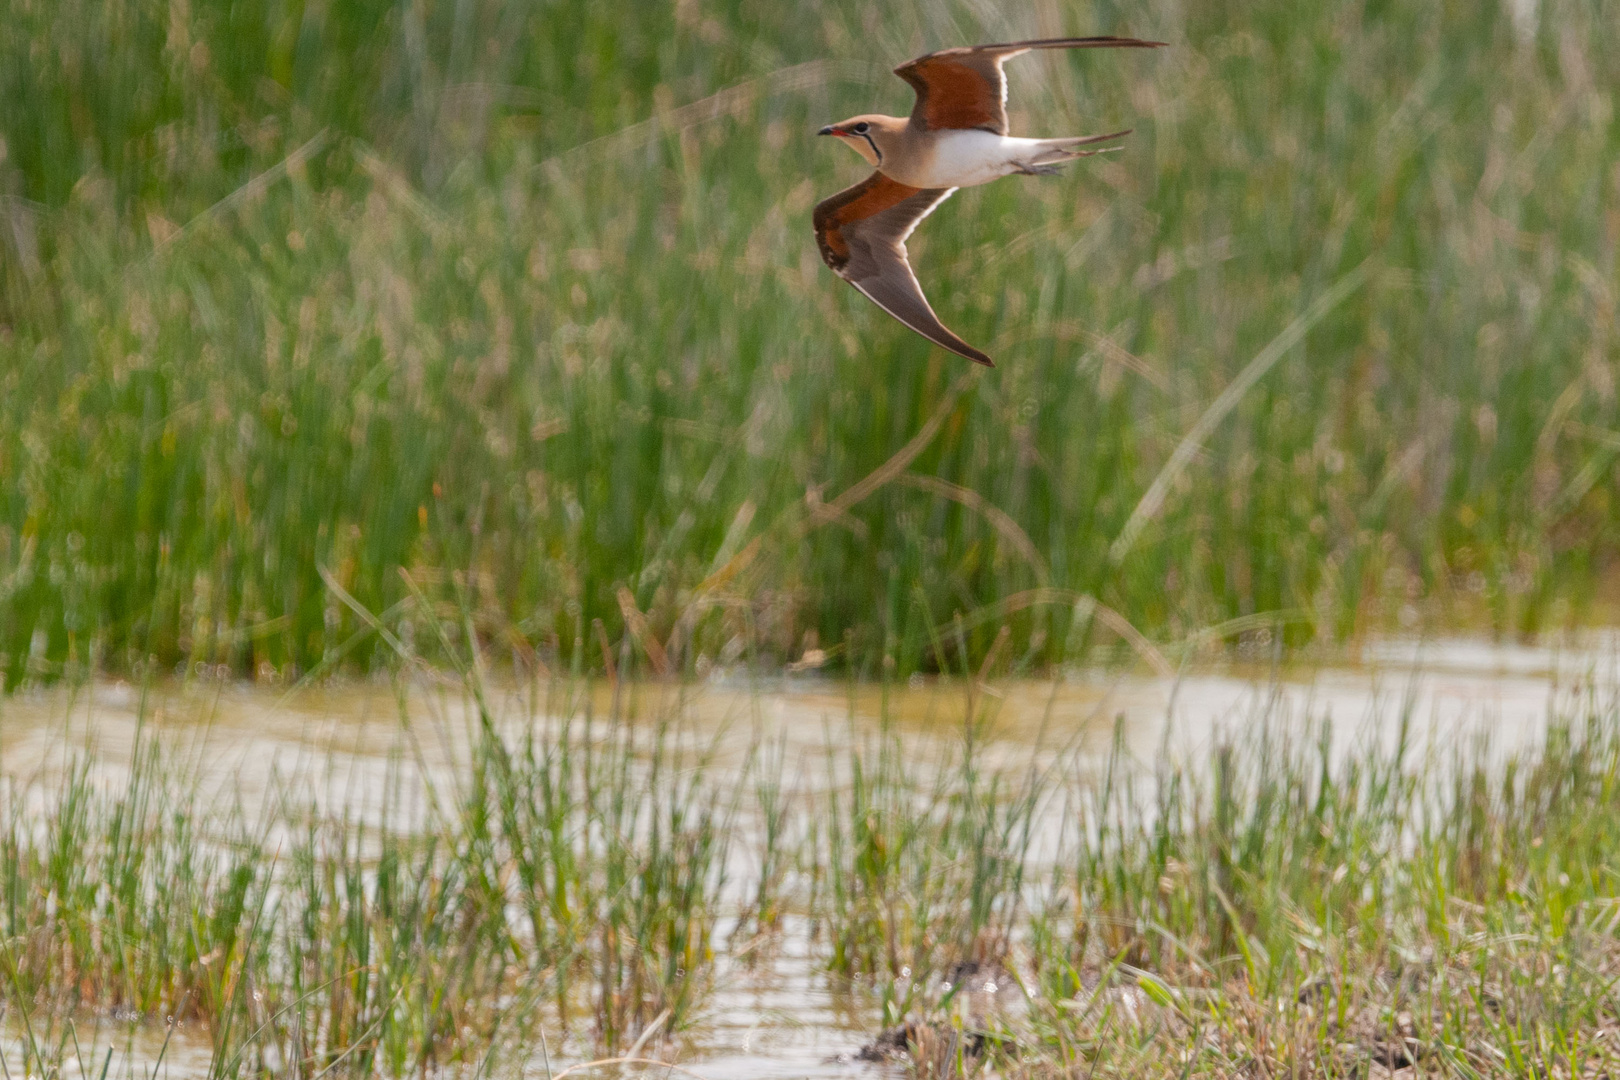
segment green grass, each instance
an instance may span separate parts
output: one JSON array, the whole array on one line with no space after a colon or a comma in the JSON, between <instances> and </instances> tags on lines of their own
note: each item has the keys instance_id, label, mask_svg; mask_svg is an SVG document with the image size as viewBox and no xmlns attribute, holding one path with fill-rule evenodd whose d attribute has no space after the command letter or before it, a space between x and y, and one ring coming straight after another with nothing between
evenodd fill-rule
<instances>
[{"instance_id":1,"label":"green grass","mask_svg":"<svg viewBox=\"0 0 1620 1080\"><path fill-rule=\"evenodd\" d=\"M1277 626L1292 645L1423 624L1527 633L1608 615L1620 538L1615 324L1620 26L1603 3L1545 0L1525 35L1496 4L1034 4L1005 12L941 0L900 12L842 0L665 4L627 15L592 4L350 0L0 0L0 666L7 686L79 672L208 664L267 679L390 661L322 571L398 634L435 640L401 567L432 602L473 613L454 629L556 667L603 667L592 620L620 641L629 597L670 666L692 672L739 652L794 660L812 638L857 672L957 667L956 614L975 664L1006 621L1012 657L1031 670L1116 647L1089 596L1160 644ZM1134 33L1170 41L1165 51L1025 58L1012 65L1015 124L1041 134L1135 128L1120 154L1076 165L1063 179L1012 179L957 195L916 237L914 258L944 319L1002 363L976 372L901 329L819 265L808 231L812 203L863 175L854 157L812 135L828 119L910 101L887 68L930 47L1034 33ZM1365 281L1311 326L1195 445L1174 449L1242 370L1334 285L1365 264ZM937 430L900 469L815 516L889 460L937 413ZM1161 475L1155 503L1128 545L1116 542Z\"/></svg>"},{"instance_id":2,"label":"green grass","mask_svg":"<svg viewBox=\"0 0 1620 1080\"><path fill-rule=\"evenodd\" d=\"M672 1028L686 1027L705 982L724 871L729 805L659 733L639 733L619 722L594 727L587 711L576 726L511 746L482 735L449 791L428 791L429 807L400 802L404 775L395 761L372 827L303 802L297 775L274 783L264 808L199 801L192 772L148 736L136 749L136 767L121 791L96 785L86 757L52 792L11 784L1 823L6 1020L26 1048L23 1071L58 1069L91 1016L200 1023L213 1040L212 1075L258 1075L285 1067L307 1076L341 1065L355 1075L401 1075L439 1067L476 1066L492 1047L530 1039L540 1019L593 1045L617 1048L661 1013ZM28 795L44 795L50 814L26 809ZM397 824L425 816L423 829Z\"/></svg>"},{"instance_id":3,"label":"green grass","mask_svg":"<svg viewBox=\"0 0 1620 1080\"><path fill-rule=\"evenodd\" d=\"M53 781L0 777L0 1023L23 1057L3 1062L12 1076L94 1071L96 1053L171 1019L212 1040L211 1076L401 1075L446 1069L488 1074L548 1055L553 1064L638 1048L693 1067L715 981L774 948L789 913L811 930L808 962L835 987L852 979L872 992L855 1000L873 1027L911 1020L919 1076L981 1070L963 1050L982 1024L1007 1048L996 1067L1012 1076L1365 1075L1370 1063L1416 1062L1420 1076L1595 1075L1612 1067L1620 816L1620 712L1603 693L1563 702L1542 741L1515 756L1421 746L1398 721L1393 741L1356 736L1333 751L1330 727L1256 706L1240 734L1193 763L1088 757L1044 754L1035 770L994 742L987 698L941 709L964 722L961 738L924 742L889 719L864 735L833 720L825 754L795 761L771 740L724 766L699 749L716 733L693 722L691 695L620 686L608 711L579 683L541 683L509 701L498 738L477 677L467 672L467 753L435 789L397 755L370 808L386 829L300 795L321 772L281 775L260 807L203 783L193 754L145 729L127 779L110 782L93 752ZM941 985L963 958L1005 964L1030 995L1028 1009L977 1020ZM426 722L425 699L401 695L401 751Z\"/></svg>"}]
</instances>

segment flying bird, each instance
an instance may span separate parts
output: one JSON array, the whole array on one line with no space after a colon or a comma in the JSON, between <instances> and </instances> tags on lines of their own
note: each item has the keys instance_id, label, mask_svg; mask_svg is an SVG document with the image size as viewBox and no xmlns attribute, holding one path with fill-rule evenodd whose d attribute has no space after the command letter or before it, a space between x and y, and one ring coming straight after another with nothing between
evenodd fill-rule
<instances>
[{"instance_id":1,"label":"flying bird","mask_svg":"<svg viewBox=\"0 0 1620 1080\"><path fill-rule=\"evenodd\" d=\"M982 184L1010 174L1050 174L1069 161L1103 151L1077 148L1127 135L1129 130L1103 135L1038 139L1009 136L1003 61L1033 50L1112 47L1153 48L1165 43L1117 37L1090 37L1036 40L953 48L924 55L893 70L915 90L916 102L908 119L867 113L821 128L818 134L835 137L859 153L875 170L867 179L819 203L812 217L822 259L838 274L897 320L940 346L986 366L994 366L990 357L941 324L925 297L908 260L904 242L922 220L960 187Z\"/></svg>"}]
</instances>

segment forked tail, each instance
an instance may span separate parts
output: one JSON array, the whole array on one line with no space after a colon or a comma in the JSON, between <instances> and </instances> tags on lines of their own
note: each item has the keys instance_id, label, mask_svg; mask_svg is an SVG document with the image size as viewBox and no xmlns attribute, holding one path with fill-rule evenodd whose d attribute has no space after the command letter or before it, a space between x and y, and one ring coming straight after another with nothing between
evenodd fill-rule
<instances>
[{"instance_id":1,"label":"forked tail","mask_svg":"<svg viewBox=\"0 0 1620 1080\"><path fill-rule=\"evenodd\" d=\"M1131 133L1131 128L1120 132L1100 135L1077 137L1056 138L1037 140L1040 149L1025 163L1029 166L1034 167L1057 164L1100 151L1081 151L1074 148L1086 145L1120 138Z\"/></svg>"}]
</instances>

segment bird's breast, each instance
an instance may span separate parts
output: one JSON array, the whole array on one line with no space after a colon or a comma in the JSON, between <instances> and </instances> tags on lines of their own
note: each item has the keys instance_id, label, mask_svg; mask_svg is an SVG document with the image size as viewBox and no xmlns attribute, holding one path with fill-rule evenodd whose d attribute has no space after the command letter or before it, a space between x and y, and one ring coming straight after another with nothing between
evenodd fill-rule
<instances>
[{"instance_id":1,"label":"bird's breast","mask_svg":"<svg viewBox=\"0 0 1620 1080\"><path fill-rule=\"evenodd\" d=\"M989 182L1012 171L1018 148L1012 145L1028 141L1012 139L985 130L966 129L962 130L938 130L918 134L904 152L890 154L880 166L881 170L895 180L913 187L930 189L972 186Z\"/></svg>"}]
</instances>

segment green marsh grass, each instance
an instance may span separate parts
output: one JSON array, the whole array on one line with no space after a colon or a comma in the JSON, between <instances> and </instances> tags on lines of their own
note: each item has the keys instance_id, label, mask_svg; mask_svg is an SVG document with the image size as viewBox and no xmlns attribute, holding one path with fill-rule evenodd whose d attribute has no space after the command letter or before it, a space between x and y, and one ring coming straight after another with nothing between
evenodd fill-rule
<instances>
[{"instance_id":1,"label":"green marsh grass","mask_svg":"<svg viewBox=\"0 0 1620 1080\"><path fill-rule=\"evenodd\" d=\"M854 671L943 669L929 630L960 617L976 663L1004 620L1023 671L1111 652L1118 642L1095 603L1160 645L1268 629L1295 645L1398 627L1463 624L1514 635L1607 615L1620 535L1615 339L1620 25L1605 4L1212 3L978 5L934 0L895 12L849 1L675 3L625 12L587 3L2 0L0 26L0 666L7 686L91 671L217 666L267 680L390 661L323 573L403 636L434 640L401 569L436 602L474 615L452 630L555 668L605 668L589 627L655 642L662 665L693 672L746 650L789 661L817 642ZM888 68L926 49L966 41L1061 33L1135 33L1171 42L1165 51L1023 58L1012 73L1016 125L1048 134L1135 127L1121 152L1040 181L1021 178L958 194L915 239L914 258L945 320L1001 358L997 370L972 373L884 317L819 265L807 227L814 201L863 175L859 162L811 134L827 119L910 100ZM1301 315L1346 279L1357 286L1305 328ZM1299 342L1239 379L1292 326Z\"/></svg>"},{"instance_id":2,"label":"green marsh grass","mask_svg":"<svg viewBox=\"0 0 1620 1080\"><path fill-rule=\"evenodd\" d=\"M511 699L499 723L480 704L492 691L468 682L465 754L439 788L422 791L395 754L375 814L307 802L299 776L281 775L260 807L243 807L229 785L211 787L151 720L122 775L89 753L50 781L5 775L0 808L0 971L11 1076L86 1072L85 1054L172 1022L211 1045L209 1074L224 1077L493 1072L629 1051L701 1069L681 1048L702 1031L717 982L791 932L830 986L866 985L873 1028L909 1022L917 1075L1105 1076L1356 1075L1414 1065L1419 1076L1598 1075L1611 1068L1620 913L1613 870L1620 848L1620 714L1611 693L1562 700L1539 741L1514 756L1416 737L1409 717L1348 739L1259 698L1240 731L1194 761L1134 762L1117 738L1111 755L1007 754L980 694L954 743L885 723L797 762L767 737L723 765L686 712L691 695L623 690L624 711L599 711L586 687L559 682ZM1026 1007L978 1016L942 985L962 961L1001 966L1029 995ZM401 724L426 722L407 706Z\"/></svg>"},{"instance_id":3,"label":"green marsh grass","mask_svg":"<svg viewBox=\"0 0 1620 1080\"><path fill-rule=\"evenodd\" d=\"M477 1066L493 1044L528 1038L542 1014L562 1032L578 1027L588 1045L620 1047L658 1016L674 1030L687 1024L712 956L718 892L724 879L727 803L659 733L639 734L618 721L594 729L588 713L573 727L508 745L484 728L450 790L432 794L424 828L402 832L301 803L295 776L257 809L199 803L182 760L147 736L122 787L97 785L86 757L50 792L9 786L3 820L6 1016L32 1047L54 1033L101 1015L202 1025L214 1041L212 1073L225 1076L344 1071L361 1076ZM375 815L384 823L422 819L425 807L401 804L398 758ZM62 1063L28 1057L19 1065L51 1072ZM44 796L47 813L26 810L30 796Z\"/></svg>"}]
</instances>

